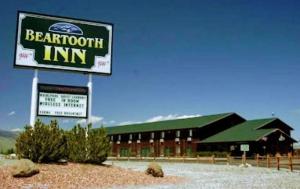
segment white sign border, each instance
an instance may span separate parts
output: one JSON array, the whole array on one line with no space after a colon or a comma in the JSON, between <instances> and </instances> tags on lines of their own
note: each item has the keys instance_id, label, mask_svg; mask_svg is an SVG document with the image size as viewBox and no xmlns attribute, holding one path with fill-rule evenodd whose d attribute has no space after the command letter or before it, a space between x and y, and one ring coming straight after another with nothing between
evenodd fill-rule
<instances>
[{"instance_id":1,"label":"white sign border","mask_svg":"<svg viewBox=\"0 0 300 189\"><path fill-rule=\"evenodd\" d=\"M38 83L38 86L40 86L40 85L57 87L61 87L78 88L85 88L83 89L87 90L87 94L83 94L81 95L86 95L87 97L86 115L87 116L70 116L50 115L43 115L39 114L39 98L40 92L48 93L59 93L61 92L48 92L40 91L39 88L40 87L37 87L37 94L36 103L37 101L36 114L37 116L48 117L57 117L66 118L70 118L77 119L75 118L82 119L88 119L89 111L89 103L88 103L90 99L89 98L89 94L88 87L83 86L79 86L61 85L50 84L42 83ZM67 93L68 94L72 95L72 93ZM60 93L62 94L66 94L64 93Z\"/></svg>"}]
</instances>

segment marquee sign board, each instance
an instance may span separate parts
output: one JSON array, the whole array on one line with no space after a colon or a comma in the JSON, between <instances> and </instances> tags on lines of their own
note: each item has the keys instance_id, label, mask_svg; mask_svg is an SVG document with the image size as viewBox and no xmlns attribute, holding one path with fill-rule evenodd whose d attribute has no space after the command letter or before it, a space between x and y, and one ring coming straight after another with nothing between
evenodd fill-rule
<instances>
[{"instance_id":1,"label":"marquee sign board","mask_svg":"<svg viewBox=\"0 0 300 189\"><path fill-rule=\"evenodd\" d=\"M87 73L93 73L98 74L111 75L112 61L112 38L113 24L60 17L39 14L19 11L18 13L17 34L16 39L15 60L14 67L50 69L68 71L77 71Z\"/></svg>"},{"instance_id":2,"label":"marquee sign board","mask_svg":"<svg viewBox=\"0 0 300 189\"><path fill-rule=\"evenodd\" d=\"M37 115L40 116L47 116L64 117L83 118L87 118L88 114L87 109L88 111L88 88L86 87L64 86L62 85L38 84L38 92Z\"/></svg>"}]
</instances>

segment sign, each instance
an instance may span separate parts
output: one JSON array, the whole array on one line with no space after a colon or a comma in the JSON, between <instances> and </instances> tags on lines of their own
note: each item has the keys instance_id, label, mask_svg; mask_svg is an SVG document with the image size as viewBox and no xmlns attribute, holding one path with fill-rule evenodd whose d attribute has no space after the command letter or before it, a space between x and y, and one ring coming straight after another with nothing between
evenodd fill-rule
<instances>
[{"instance_id":1,"label":"sign","mask_svg":"<svg viewBox=\"0 0 300 189\"><path fill-rule=\"evenodd\" d=\"M247 144L241 144L240 147L240 151L245 151L243 152L249 151L249 145Z\"/></svg>"},{"instance_id":2,"label":"sign","mask_svg":"<svg viewBox=\"0 0 300 189\"><path fill-rule=\"evenodd\" d=\"M112 24L60 17L31 13L20 11L18 16L15 56L14 67L46 69L69 71L75 71L87 73L93 73L98 74L111 75L112 61L112 38L113 26Z\"/></svg>"},{"instance_id":3,"label":"sign","mask_svg":"<svg viewBox=\"0 0 300 189\"><path fill-rule=\"evenodd\" d=\"M38 84L38 101L37 116L49 116L64 117L83 118L87 118L88 114L87 115L88 105L88 87L80 87L68 86L58 85L42 84Z\"/></svg>"}]
</instances>

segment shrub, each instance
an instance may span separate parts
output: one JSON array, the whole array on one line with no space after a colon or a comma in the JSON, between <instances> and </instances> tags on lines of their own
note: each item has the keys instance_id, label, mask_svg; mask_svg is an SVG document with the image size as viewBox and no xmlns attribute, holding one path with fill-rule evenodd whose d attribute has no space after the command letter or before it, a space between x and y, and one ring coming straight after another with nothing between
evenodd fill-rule
<instances>
[{"instance_id":1,"label":"shrub","mask_svg":"<svg viewBox=\"0 0 300 189\"><path fill-rule=\"evenodd\" d=\"M156 163L153 162L149 164L147 170L146 169L146 174L151 175L154 177L163 177L164 175L163 171L160 165Z\"/></svg>"},{"instance_id":2,"label":"shrub","mask_svg":"<svg viewBox=\"0 0 300 189\"><path fill-rule=\"evenodd\" d=\"M80 126L81 125L76 125L72 130L67 133L67 137L69 160L75 162L100 164L105 161L110 151L110 146L109 141L107 137L106 132L104 128L94 129L93 130L91 125L88 126L88 132L86 135L86 129Z\"/></svg>"},{"instance_id":3,"label":"shrub","mask_svg":"<svg viewBox=\"0 0 300 189\"><path fill-rule=\"evenodd\" d=\"M67 140L68 157L70 161L84 163L82 162L86 162L87 158L87 154L86 153L87 149L86 130L78 124L79 125L74 126L73 129L68 132L66 132Z\"/></svg>"},{"instance_id":4,"label":"shrub","mask_svg":"<svg viewBox=\"0 0 300 189\"><path fill-rule=\"evenodd\" d=\"M51 121L49 125L44 124L39 120L37 120L33 129L31 126L25 126L25 131L20 134L16 141L16 152L20 158L26 158L31 160L34 162L54 162L62 158L66 158L66 138L63 131L59 127L56 121Z\"/></svg>"},{"instance_id":5,"label":"shrub","mask_svg":"<svg viewBox=\"0 0 300 189\"><path fill-rule=\"evenodd\" d=\"M25 127L25 131L20 134L16 141L16 151L19 158L26 158L31 160L34 162L45 163L52 162L56 162L61 159L67 159L73 162L86 163L95 163L100 164L105 161L107 157L110 150L110 145L104 128L92 129L91 125L88 126L88 133L86 133L86 129L80 126L79 124L73 127L71 131L65 132L59 128L57 121L51 121L49 125L47 125L38 120L35 124L34 128L27 126Z\"/></svg>"},{"instance_id":6,"label":"shrub","mask_svg":"<svg viewBox=\"0 0 300 189\"><path fill-rule=\"evenodd\" d=\"M9 148L11 149L7 149L6 153L7 155L10 154L14 154L15 152L14 148Z\"/></svg>"},{"instance_id":7,"label":"shrub","mask_svg":"<svg viewBox=\"0 0 300 189\"><path fill-rule=\"evenodd\" d=\"M109 152L110 152L110 145L109 140L107 136L106 131L103 127L96 129L91 129L91 126L88 133L88 153L87 158L88 156L87 162L92 163L100 164L106 160Z\"/></svg>"},{"instance_id":8,"label":"shrub","mask_svg":"<svg viewBox=\"0 0 300 189\"><path fill-rule=\"evenodd\" d=\"M0 154L9 155L10 154L14 154L15 153L15 149L13 148L12 148L5 150L1 149Z\"/></svg>"}]
</instances>

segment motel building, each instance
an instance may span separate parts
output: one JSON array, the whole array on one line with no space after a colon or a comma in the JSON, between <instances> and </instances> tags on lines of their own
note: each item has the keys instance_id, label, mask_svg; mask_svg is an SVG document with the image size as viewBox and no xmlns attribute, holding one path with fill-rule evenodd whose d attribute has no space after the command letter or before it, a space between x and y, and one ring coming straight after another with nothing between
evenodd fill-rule
<instances>
[{"instance_id":1,"label":"motel building","mask_svg":"<svg viewBox=\"0 0 300 189\"><path fill-rule=\"evenodd\" d=\"M226 152L232 155L241 155L240 144L249 144L249 151L246 155L251 155L258 154L262 155L279 153L286 154L292 151L295 140L291 137L291 130L294 129L279 119L274 117L263 119L247 120L235 113L225 113L223 114L209 115L190 118L162 121L110 127L106 127L110 139L111 149L111 156L120 157L166 157L173 156L177 157L186 156L196 156L197 152L217 152Z\"/></svg>"}]
</instances>

